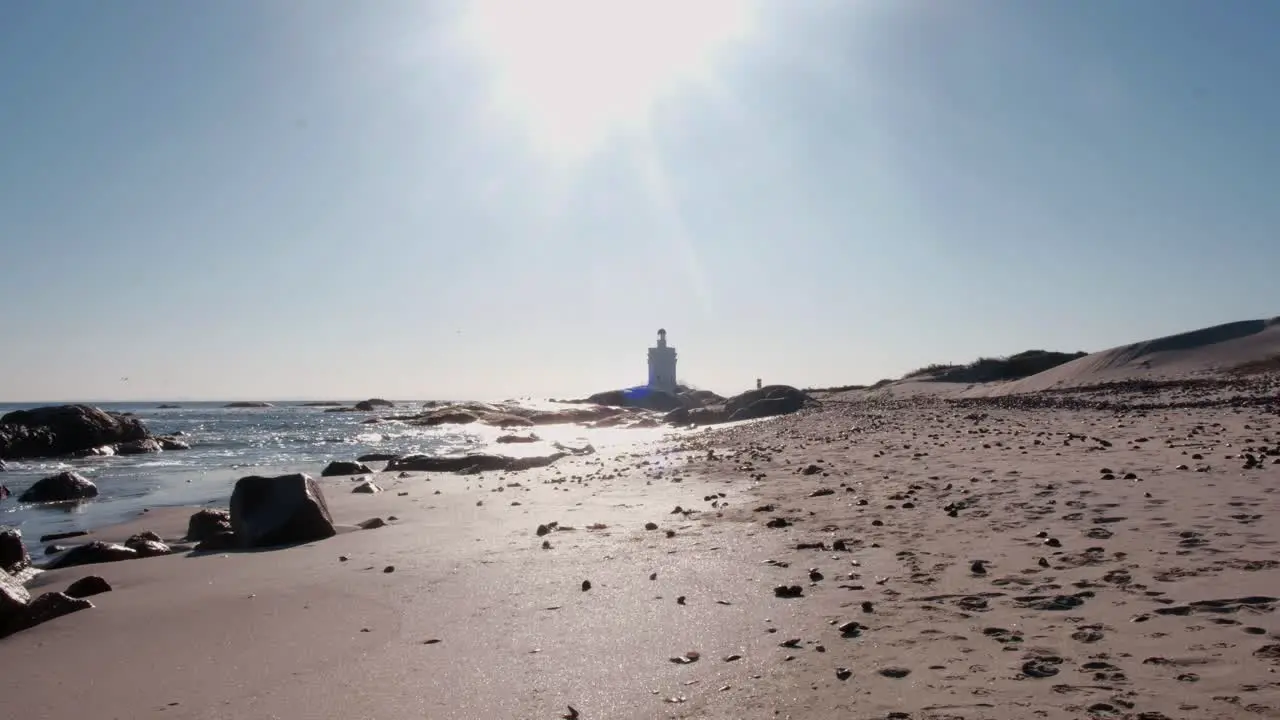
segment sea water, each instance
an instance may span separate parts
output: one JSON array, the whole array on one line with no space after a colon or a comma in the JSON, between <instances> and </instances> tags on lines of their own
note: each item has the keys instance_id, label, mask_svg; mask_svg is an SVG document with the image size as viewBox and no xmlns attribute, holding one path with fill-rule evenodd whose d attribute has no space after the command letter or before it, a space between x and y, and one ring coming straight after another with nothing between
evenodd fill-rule
<instances>
[{"instance_id":1,"label":"sea water","mask_svg":"<svg viewBox=\"0 0 1280 720\"><path fill-rule=\"evenodd\" d=\"M171 506L226 506L236 480L244 476L305 472L316 476L331 460L353 460L366 453L449 455L488 450L509 455L554 453L551 442L577 445L626 442L658 436L647 430L590 430L570 425L505 430L478 425L415 426L402 422L364 423L371 418L424 412L423 402L405 402L375 412L325 412L326 408L294 403L275 403L270 408L227 408L225 402L180 403L177 409L160 409L161 402L96 404L107 411L134 413L155 434L184 434L180 439L190 443L192 449L131 456L8 460L0 478L13 494L0 502L0 526L19 526L29 549L38 549L40 535L95 528L134 518L143 508ZM39 478L71 469L95 482L100 496L82 503L39 505L19 503L17 497ZM493 446L500 434L535 432L544 442ZM0 404L0 413L40 406L34 404Z\"/></svg>"}]
</instances>

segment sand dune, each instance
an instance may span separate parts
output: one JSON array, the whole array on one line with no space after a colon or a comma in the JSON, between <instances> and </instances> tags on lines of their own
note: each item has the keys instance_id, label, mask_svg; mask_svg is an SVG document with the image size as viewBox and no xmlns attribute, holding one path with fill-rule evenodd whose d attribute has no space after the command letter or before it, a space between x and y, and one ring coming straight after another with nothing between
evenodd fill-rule
<instances>
[{"instance_id":1,"label":"sand dune","mask_svg":"<svg viewBox=\"0 0 1280 720\"><path fill-rule=\"evenodd\" d=\"M1240 321L1134 343L1096 352L1028 377L1006 382L974 383L943 382L919 377L906 378L875 388L845 394L859 398L904 398L926 396L961 398L995 397L1090 386L1129 380L1176 380L1242 371L1280 369L1280 316L1268 319Z\"/></svg>"}]
</instances>

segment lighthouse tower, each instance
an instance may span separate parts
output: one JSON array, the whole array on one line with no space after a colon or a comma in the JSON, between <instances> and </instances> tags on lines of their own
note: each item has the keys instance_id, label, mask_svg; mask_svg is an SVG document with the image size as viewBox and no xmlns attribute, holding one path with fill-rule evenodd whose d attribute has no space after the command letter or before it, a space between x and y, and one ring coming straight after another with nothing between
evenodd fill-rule
<instances>
[{"instance_id":1,"label":"lighthouse tower","mask_svg":"<svg viewBox=\"0 0 1280 720\"><path fill-rule=\"evenodd\" d=\"M648 348L648 385L649 389L668 393L673 395L677 392L676 369L677 354L674 348L667 345L666 329L659 329L656 347Z\"/></svg>"}]
</instances>

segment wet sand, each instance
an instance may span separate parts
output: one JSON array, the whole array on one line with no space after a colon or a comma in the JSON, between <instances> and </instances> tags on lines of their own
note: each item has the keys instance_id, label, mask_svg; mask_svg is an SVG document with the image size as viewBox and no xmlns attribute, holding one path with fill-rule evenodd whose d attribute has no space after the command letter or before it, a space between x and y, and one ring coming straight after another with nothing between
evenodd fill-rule
<instances>
[{"instance_id":1,"label":"wet sand","mask_svg":"<svg viewBox=\"0 0 1280 720\"><path fill-rule=\"evenodd\" d=\"M101 574L116 590L93 598L96 607L0 640L0 693L14 718L127 718L557 718L574 707L582 718L1280 718L1280 631L1273 612L1280 594L1280 418L1263 408L1087 409L955 405L927 398L893 401L834 395L821 410L679 438L617 459L579 458L547 469L513 474L377 476L386 493L353 496L349 479L326 479L327 495L341 525L394 515L391 525L284 550L159 558L46 572L36 585L56 590L85 575ZM159 512L134 524L171 537L185 530L185 513ZM799 586L799 597L776 596L776 586ZM536 527L555 521L561 528L539 538Z\"/></svg>"}]
</instances>

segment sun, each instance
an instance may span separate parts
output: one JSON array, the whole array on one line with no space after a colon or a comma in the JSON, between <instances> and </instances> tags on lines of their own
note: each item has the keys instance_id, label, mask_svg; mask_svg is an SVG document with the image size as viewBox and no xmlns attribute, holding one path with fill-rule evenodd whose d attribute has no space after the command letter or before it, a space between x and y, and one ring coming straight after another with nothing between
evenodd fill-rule
<instances>
[{"instance_id":1,"label":"sun","mask_svg":"<svg viewBox=\"0 0 1280 720\"><path fill-rule=\"evenodd\" d=\"M750 0L470 0L458 26L464 46L489 68L493 108L521 123L538 149L562 160L589 155L616 135L646 129L658 100L688 85L715 81L715 62L727 48L751 35L754 15Z\"/></svg>"}]
</instances>

